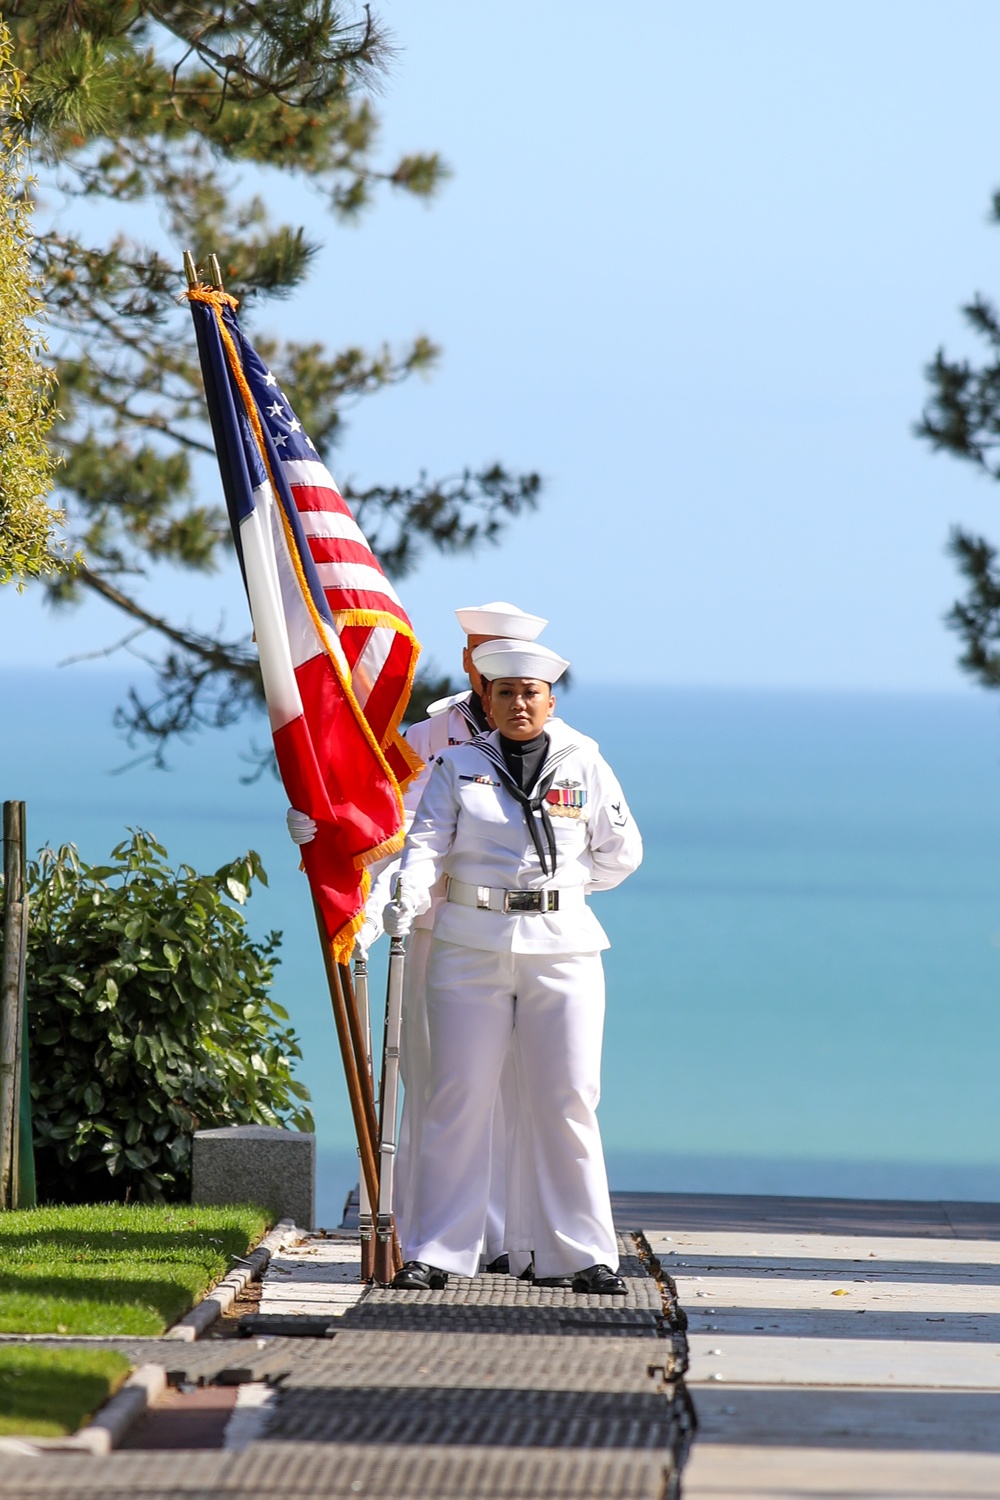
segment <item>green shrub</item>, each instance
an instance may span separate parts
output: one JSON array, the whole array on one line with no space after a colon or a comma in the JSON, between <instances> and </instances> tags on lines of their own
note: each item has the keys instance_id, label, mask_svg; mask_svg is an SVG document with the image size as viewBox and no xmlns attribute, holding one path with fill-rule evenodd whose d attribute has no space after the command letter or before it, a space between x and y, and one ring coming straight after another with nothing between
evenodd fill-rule
<instances>
[{"instance_id":1,"label":"green shrub","mask_svg":"<svg viewBox=\"0 0 1000 1500\"><path fill-rule=\"evenodd\" d=\"M236 1123L284 1124L311 1130L307 1090L291 1076L292 1060L302 1055L286 1013L269 995L280 935L272 932L261 944L250 939L241 910L255 877L266 885L265 873L254 851L207 876L187 866L171 871L165 850L143 831L134 831L103 866L87 866L72 846L43 851L29 871L31 902L28 972L31 1085L39 1197L48 1202L185 1199L190 1193L191 1135L196 1129Z\"/></svg>"}]
</instances>

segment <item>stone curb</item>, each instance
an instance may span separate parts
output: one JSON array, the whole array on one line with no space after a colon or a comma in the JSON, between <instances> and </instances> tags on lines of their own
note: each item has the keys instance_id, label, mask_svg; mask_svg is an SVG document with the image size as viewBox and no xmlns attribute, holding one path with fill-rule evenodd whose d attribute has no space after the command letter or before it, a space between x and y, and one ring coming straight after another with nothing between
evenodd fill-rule
<instances>
[{"instance_id":1,"label":"stone curb","mask_svg":"<svg viewBox=\"0 0 1000 1500\"><path fill-rule=\"evenodd\" d=\"M162 1336L167 1339L195 1341L225 1312L229 1309L248 1284L262 1275L272 1256L281 1249L288 1238L298 1232L293 1219L283 1219L271 1230L249 1256L223 1278L210 1293Z\"/></svg>"},{"instance_id":2,"label":"stone curb","mask_svg":"<svg viewBox=\"0 0 1000 1500\"><path fill-rule=\"evenodd\" d=\"M61 1438L24 1439L13 1437L0 1439L0 1453L23 1456L39 1456L53 1452L82 1452L104 1457L118 1446L129 1428L166 1389L166 1371L162 1365L148 1364L139 1367L93 1418L89 1425L73 1435Z\"/></svg>"}]
</instances>

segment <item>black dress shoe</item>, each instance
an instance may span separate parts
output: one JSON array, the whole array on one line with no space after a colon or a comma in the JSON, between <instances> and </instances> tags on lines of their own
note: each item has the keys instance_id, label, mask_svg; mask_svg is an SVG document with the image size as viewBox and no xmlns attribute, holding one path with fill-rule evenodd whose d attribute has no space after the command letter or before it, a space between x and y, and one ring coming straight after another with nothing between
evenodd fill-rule
<instances>
[{"instance_id":1,"label":"black dress shoe","mask_svg":"<svg viewBox=\"0 0 1000 1500\"><path fill-rule=\"evenodd\" d=\"M627 1287L625 1281L604 1264L597 1264L575 1273L572 1279L573 1290L579 1293L589 1293L603 1295L623 1296L627 1294Z\"/></svg>"},{"instance_id":2,"label":"black dress shoe","mask_svg":"<svg viewBox=\"0 0 1000 1500\"><path fill-rule=\"evenodd\" d=\"M447 1286L448 1273L423 1262L413 1260L405 1263L393 1278L392 1285L393 1289L443 1289Z\"/></svg>"},{"instance_id":3,"label":"black dress shoe","mask_svg":"<svg viewBox=\"0 0 1000 1500\"><path fill-rule=\"evenodd\" d=\"M567 1276L554 1276L541 1278L537 1277L533 1278L533 1284L538 1287L547 1288L553 1288L572 1289L574 1285L573 1279Z\"/></svg>"},{"instance_id":4,"label":"black dress shoe","mask_svg":"<svg viewBox=\"0 0 1000 1500\"><path fill-rule=\"evenodd\" d=\"M485 1273L508 1275L510 1271L509 1258L507 1254L503 1253L484 1266Z\"/></svg>"}]
</instances>

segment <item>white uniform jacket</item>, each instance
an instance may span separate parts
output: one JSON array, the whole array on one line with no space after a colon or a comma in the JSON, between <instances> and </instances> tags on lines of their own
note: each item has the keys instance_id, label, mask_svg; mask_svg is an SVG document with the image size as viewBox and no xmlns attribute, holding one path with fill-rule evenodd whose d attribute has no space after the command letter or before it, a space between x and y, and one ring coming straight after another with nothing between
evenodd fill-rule
<instances>
[{"instance_id":1,"label":"white uniform jacket","mask_svg":"<svg viewBox=\"0 0 1000 1500\"><path fill-rule=\"evenodd\" d=\"M544 874L526 823L524 810L502 783L494 758L501 756L498 732L484 733L467 744L445 750L437 758L406 841L401 869L412 894L425 907L442 875L472 885L504 890L549 889L572 892L561 911L506 914L442 900L434 914L434 937L446 942L493 951L520 953L596 953L610 946L605 933L583 899L585 893L613 888L637 868L642 858L642 842L619 784L594 741L555 718L545 725L551 746L537 781L555 773L547 805L558 850L555 874Z\"/></svg>"},{"instance_id":2,"label":"white uniform jacket","mask_svg":"<svg viewBox=\"0 0 1000 1500\"><path fill-rule=\"evenodd\" d=\"M479 726L470 705L472 694L468 691L433 702L429 707L427 718L412 725L405 732L407 743L424 762L424 768L402 794L407 830L410 826L428 782L437 756L446 749L466 743L479 733ZM400 855L394 855L373 867L371 892L366 907L366 915L381 933L383 908L390 899L392 879L400 868ZM433 906L416 918L415 927L431 928L434 920ZM435 894L435 903L443 894L443 887Z\"/></svg>"}]
</instances>

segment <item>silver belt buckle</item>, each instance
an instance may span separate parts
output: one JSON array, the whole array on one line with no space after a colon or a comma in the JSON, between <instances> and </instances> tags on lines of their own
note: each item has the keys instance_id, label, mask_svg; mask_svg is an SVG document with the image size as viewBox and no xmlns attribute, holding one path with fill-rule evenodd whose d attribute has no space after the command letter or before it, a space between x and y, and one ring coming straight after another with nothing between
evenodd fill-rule
<instances>
[{"instance_id":1,"label":"silver belt buckle","mask_svg":"<svg viewBox=\"0 0 1000 1500\"><path fill-rule=\"evenodd\" d=\"M544 910L543 902L544 892L532 890L505 891L504 911L508 913L527 912L540 912Z\"/></svg>"},{"instance_id":2,"label":"silver belt buckle","mask_svg":"<svg viewBox=\"0 0 1000 1500\"><path fill-rule=\"evenodd\" d=\"M482 886L476 886L477 899L476 902L477 909L490 909L490 888Z\"/></svg>"}]
</instances>

